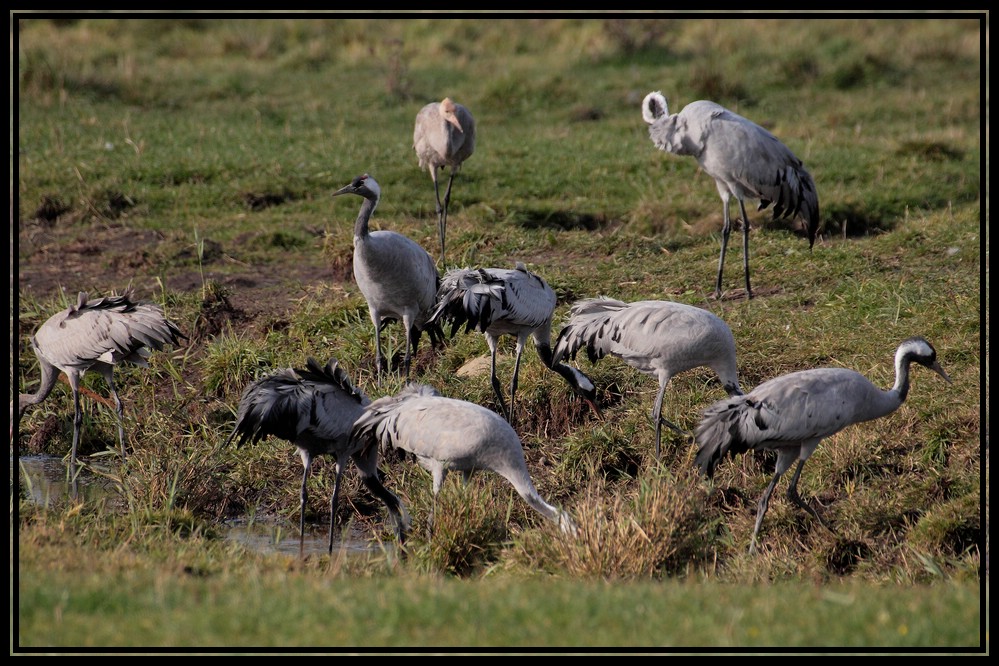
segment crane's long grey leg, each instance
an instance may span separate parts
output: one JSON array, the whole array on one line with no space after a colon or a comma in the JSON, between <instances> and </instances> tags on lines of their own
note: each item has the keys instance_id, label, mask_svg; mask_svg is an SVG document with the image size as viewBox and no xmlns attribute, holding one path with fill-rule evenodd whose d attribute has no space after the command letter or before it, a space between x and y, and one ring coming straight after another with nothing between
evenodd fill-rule
<instances>
[{"instance_id":1,"label":"crane's long grey leg","mask_svg":"<svg viewBox=\"0 0 999 666\"><path fill-rule=\"evenodd\" d=\"M752 299L752 293L750 284L749 261L749 221L745 207L744 202L740 197L739 204L742 217L743 235L743 258L747 299Z\"/></svg>"},{"instance_id":2,"label":"crane's long grey leg","mask_svg":"<svg viewBox=\"0 0 999 666\"><path fill-rule=\"evenodd\" d=\"M455 174L455 169L453 166L450 170L447 188L445 194L443 202L443 214L440 221L440 228L442 251L442 266L444 261L444 250L443 250L445 241L448 212L452 186L453 181Z\"/></svg>"},{"instance_id":3,"label":"crane's long grey leg","mask_svg":"<svg viewBox=\"0 0 999 666\"><path fill-rule=\"evenodd\" d=\"M436 462L432 471L433 482L432 493L432 505L427 527L428 541L432 540L436 515L436 506L437 498L446 478L447 471L440 462Z\"/></svg>"},{"instance_id":4,"label":"crane's long grey leg","mask_svg":"<svg viewBox=\"0 0 999 666\"><path fill-rule=\"evenodd\" d=\"M431 166L430 170L435 192L435 197L436 211L438 218L441 248L441 265L444 266L445 256L445 239L446 229L445 208L442 204L439 191L438 180L437 167ZM448 192L451 190L449 186Z\"/></svg>"},{"instance_id":5,"label":"crane's long grey leg","mask_svg":"<svg viewBox=\"0 0 999 666\"><path fill-rule=\"evenodd\" d=\"M375 353L376 375L376 383L380 385L381 381L381 362L382 360L380 342L380 332L383 327L379 313L375 310L369 308L369 314L375 329Z\"/></svg>"},{"instance_id":6,"label":"crane's long grey leg","mask_svg":"<svg viewBox=\"0 0 999 666\"><path fill-rule=\"evenodd\" d=\"M124 441L123 418L123 405L119 397L113 378L113 371L109 370L106 375L106 379L110 389L115 405L118 421L118 432L122 458L126 458L126 451Z\"/></svg>"},{"instance_id":7,"label":"crane's long grey leg","mask_svg":"<svg viewBox=\"0 0 999 666\"><path fill-rule=\"evenodd\" d=\"M77 471L77 455L78 445L81 437L82 421L82 413L79 388L80 378L76 372L69 372L68 377L72 391L74 406L74 431L71 452L71 460L69 470L70 477L75 479Z\"/></svg>"},{"instance_id":8,"label":"crane's long grey leg","mask_svg":"<svg viewBox=\"0 0 999 666\"><path fill-rule=\"evenodd\" d=\"M798 450L796 449L789 451L785 449L779 451L774 475L763 495L759 501L757 516L751 542L749 549L750 554L755 553L757 536L768 507L770 497L779 479L787 470L798 454Z\"/></svg>"},{"instance_id":9,"label":"crane's long grey leg","mask_svg":"<svg viewBox=\"0 0 999 666\"><path fill-rule=\"evenodd\" d=\"M501 413L509 420L509 413L506 406L505 401L502 395L502 390L496 372L496 358L498 342L494 336L486 335L487 343L491 351L491 384L500 406Z\"/></svg>"},{"instance_id":10,"label":"crane's long grey leg","mask_svg":"<svg viewBox=\"0 0 999 666\"><path fill-rule=\"evenodd\" d=\"M300 494L300 558L304 558L304 546L305 514L308 498L307 489L307 479L310 472L312 461L312 457L310 453L303 449L299 449L299 453L303 464L303 471Z\"/></svg>"},{"instance_id":11,"label":"crane's long grey leg","mask_svg":"<svg viewBox=\"0 0 999 666\"><path fill-rule=\"evenodd\" d=\"M518 385L519 369L523 350L526 340L526 336L519 336L516 345L515 366L511 383L509 411L507 419L512 426L514 422L515 400L515 395Z\"/></svg>"},{"instance_id":12,"label":"crane's long grey leg","mask_svg":"<svg viewBox=\"0 0 999 666\"><path fill-rule=\"evenodd\" d=\"M335 466L335 474L334 487L331 499L330 510L329 539L328 551L331 555L333 551L334 530L334 526L341 484L346 461L341 461L338 456Z\"/></svg>"},{"instance_id":13,"label":"crane's long grey leg","mask_svg":"<svg viewBox=\"0 0 999 666\"><path fill-rule=\"evenodd\" d=\"M795 504L809 513L817 520L819 524L833 534L837 536L837 533L825 523L813 507L812 507L799 496L797 489L797 485L805 460L799 460L798 464L789 487L786 494L789 499Z\"/></svg>"},{"instance_id":14,"label":"crane's long grey leg","mask_svg":"<svg viewBox=\"0 0 999 666\"><path fill-rule=\"evenodd\" d=\"M656 459L660 460L661 444L661 424L665 424L671 429L684 436L690 436L689 432L682 429L671 422L662 416L662 408L666 386L670 380L669 376L664 379L660 379L660 386L654 404L652 414L652 418L655 423L656 449Z\"/></svg>"},{"instance_id":15,"label":"crane's long grey leg","mask_svg":"<svg viewBox=\"0 0 999 666\"><path fill-rule=\"evenodd\" d=\"M722 241L721 249L720 253L714 298L721 298L721 292L723 269L727 246L731 228L729 209L729 199L723 196L723 218Z\"/></svg>"}]
</instances>

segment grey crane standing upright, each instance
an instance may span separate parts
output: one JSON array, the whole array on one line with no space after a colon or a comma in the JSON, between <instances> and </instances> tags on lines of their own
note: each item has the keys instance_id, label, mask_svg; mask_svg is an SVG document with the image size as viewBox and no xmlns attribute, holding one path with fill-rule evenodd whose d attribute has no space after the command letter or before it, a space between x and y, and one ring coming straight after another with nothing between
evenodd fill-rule
<instances>
[{"instance_id":1,"label":"grey crane standing upright","mask_svg":"<svg viewBox=\"0 0 999 666\"><path fill-rule=\"evenodd\" d=\"M815 368L786 374L764 382L747 394L719 401L706 409L694 433L698 448L696 463L707 477L712 477L717 464L726 454L734 456L749 450L774 450L777 454L775 473L760 500L749 550L755 552L757 536L775 486L794 461L798 462L786 496L828 529L816 511L799 496L797 486L803 466L822 440L853 424L884 417L896 411L906 399L910 387L909 366L914 362L931 369L950 383L950 379L938 362L934 346L919 336L902 341L895 354L895 384L890 390L882 390L861 374L848 368Z\"/></svg>"},{"instance_id":2,"label":"grey crane standing upright","mask_svg":"<svg viewBox=\"0 0 999 666\"><path fill-rule=\"evenodd\" d=\"M579 349L584 348L590 361L594 362L608 354L618 357L637 371L658 377L659 387L652 412L652 418L655 424L656 458L660 457L662 423L679 432L685 432L661 416L665 387L672 377L680 372L702 366L710 367L717 375L728 395L740 395L734 338L728 325L716 315L706 310L682 303L650 300L627 303L613 299L602 297L577 301L571 308L569 321L559 333L555 347L555 361L565 358L574 359Z\"/></svg>"},{"instance_id":3,"label":"grey crane standing upright","mask_svg":"<svg viewBox=\"0 0 999 666\"><path fill-rule=\"evenodd\" d=\"M412 383L393 396L387 396L372 402L354 424L353 436L367 447L397 448L414 454L419 464L432 474L434 503L449 471L461 471L466 482L475 470L491 471L507 479L523 499L535 510L560 526L564 533L574 534L576 527L568 514L544 501L540 496L527 469L521 441L509 423L498 414L475 403L444 397L428 385Z\"/></svg>"},{"instance_id":4,"label":"grey crane standing upright","mask_svg":"<svg viewBox=\"0 0 999 666\"><path fill-rule=\"evenodd\" d=\"M539 355L546 367L560 375L578 395L582 397L598 415L595 386L587 376L571 366L554 362L551 347L551 327L557 301L555 292L543 278L527 270L526 266L518 260L514 269L488 268L457 268L449 270L442 279L438 294L438 303L430 318L432 322L450 321L452 337L463 324L466 332L474 330L484 334L491 353L491 384L503 413L512 424L514 419L514 405L522 353L528 337L532 338ZM503 334L516 337L515 363L510 390L510 404L507 410L496 373L496 359L498 340Z\"/></svg>"},{"instance_id":5,"label":"grey crane standing upright","mask_svg":"<svg viewBox=\"0 0 999 666\"><path fill-rule=\"evenodd\" d=\"M743 258L747 298L752 298L749 271L749 222L744 203L745 199L759 199L759 211L773 203L773 219L801 217L805 220L810 250L814 244L819 224L819 204L814 180L799 159L771 133L755 123L713 102L701 100L688 104L678 113L669 115L666 97L658 90L645 96L642 106L643 119L650 124L649 134L656 147L668 153L693 156L704 171L714 179L723 204L722 242L714 297L721 297L722 272L731 226L728 204L733 196L738 202L742 217L743 239Z\"/></svg>"},{"instance_id":6,"label":"grey crane standing upright","mask_svg":"<svg viewBox=\"0 0 999 666\"><path fill-rule=\"evenodd\" d=\"M15 421L13 401L11 405L11 440L26 409L45 400L54 388L60 371L67 375L72 392L74 405L74 429L71 454L71 469L75 469L82 426L82 412L80 403L81 379L88 370L96 371L105 379L114 400L118 422L118 433L122 456L125 456L123 409L113 378L114 365L124 362L147 368L151 350L162 350L167 343L175 346L186 337L176 325L165 316L162 308L154 303L133 301L133 292L130 288L122 294L88 300L88 292L79 292L77 303L54 315L42 324L31 338L31 344L38 361L41 373L40 386L34 394L19 394L18 409Z\"/></svg>"},{"instance_id":7,"label":"grey crane standing upright","mask_svg":"<svg viewBox=\"0 0 999 666\"><path fill-rule=\"evenodd\" d=\"M427 323L435 304L440 277L433 259L425 249L409 238L397 232L386 230L369 231L369 221L380 199L380 186L369 174L362 174L333 194L334 197L345 194L356 194L364 199L354 226L353 249L353 272L356 283L366 300L375 330L376 377L380 384L381 374L381 355L380 332L391 320L401 320L406 334L406 347L404 359L405 374L409 374L412 355L416 352L422 332L426 329L433 345L443 337L440 326Z\"/></svg>"},{"instance_id":8,"label":"grey crane standing upright","mask_svg":"<svg viewBox=\"0 0 999 666\"><path fill-rule=\"evenodd\" d=\"M447 216L453 180L462 165L473 153L475 148L476 128L475 120L467 108L446 97L441 101L427 104L418 112L415 122L413 144L421 169L428 169L433 182L435 193L436 211L438 215L441 250L441 264L444 265ZM450 168L447 187L442 203L438 183L438 171L446 167Z\"/></svg>"},{"instance_id":9,"label":"grey crane standing upright","mask_svg":"<svg viewBox=\"0 0 999 666\"><path fill-rule=\"evenodd\" d=\"M235 440L238 444L255 443L272 434L295 445L303 464L300 497L300 557L304 555L305 514L308 500L307 482L314 458L320 455L332 455L335 459L335 477L330 509L329 552L333 550L334 524L342 479L348 460L352 458L360 472L362 481L372 494L383 502L396 521L399 544L404 545L410 519L400 499L385 487L378 478L378 449L363 449L350 435L354 422L370 401L352 382L334 358L324 367L310 357L304 369L287 368L276 371L249 384L242 394L235 427L226 444Z\"/></svg>"}]
</instances>

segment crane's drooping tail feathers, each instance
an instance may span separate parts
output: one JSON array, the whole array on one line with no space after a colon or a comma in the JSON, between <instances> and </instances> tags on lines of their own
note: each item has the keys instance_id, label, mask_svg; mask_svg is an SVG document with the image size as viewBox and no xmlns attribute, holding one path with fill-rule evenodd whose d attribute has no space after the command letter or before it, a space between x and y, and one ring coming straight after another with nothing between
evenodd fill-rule
<instances>
[{"instance_id":1,"label":"crane's drooping tail feathers","mask_svg":"<svg viewBox=\"0 0 999 666\"><path fill-rule=\"evenodd\" d=\"M408 399L421 396L441 396L432 386L418 383L409 383L399 393L377 399L366 406L364 411L354 422L350 436L362 444L361 456L367 456L372 446L377 446L383 451L394 448L397 431L395 424L399 408Z\"/></svg>"},{"instance_id":2,"label":"crane's drooping tail feathers","mask_svg":"<svg viewBox=\"0 0 999 666\"><path fill-rule=\"evenodd\" d=\"M360 406L367 402L367 397L354 385L335 359L331 359L325 367L320 366L316 360L309 357L305 369L288 368L279 370L250 384L244 391L240 403L235 429L228 439L227 444L235 439L237 446L248 442L254 444L270 434L287 441L295 441L300 433L299 428L301 405L311 403L316 399L311 390L314 386L334 385L345 395L354 398Z\"/></svg>"},{"instance_id":3,"label":"crane's drooping tail feathers","mask_svg":"<svg viewBox=\"0 0 999 666\"><path fill-rule=\"evenodd\" d=\"M464 324L464 332L479 331L483 333L492 321L493 310L492 303L494 298L504 302L504 282L484 270L463 268L449 270L445 275L438 290L438 303L428 321L435 323L450 322L452 338Z\"/></svg>"},{"instance_id":4,"label":"crane's drooping tail feathers","mask_svg":"<svg viewBox=\"0 0 999 666\"><path fill-rule=\"evenodd\" d=\"M578 300L570 309L570 323L560 331L555 346L554 359L556 363L565 358L574 360L580 348L585 345L587 356L591 363L605 356L609 351L607 334L612 332L607 328L609 318L624 308L629 307L627 303L606 297Z\"/></svg>"},{"instance_id":5,"label":"crane's drooping tail feathers","mask_svg":"<svg viewBox=\"0 0 999 666\"><path fill-rule=\"evenodd\" d=\"M694 435L698 448L695 463L708 478L712 477L716 466L725 455L735 455L749 451L752 443L747 438L748 434L765 430L766 426L760 418L760 412L763 406L756 403L744 396L735 396L716 403L704 410L702 419L696 428Z\"/></svg>"}]
</instances>

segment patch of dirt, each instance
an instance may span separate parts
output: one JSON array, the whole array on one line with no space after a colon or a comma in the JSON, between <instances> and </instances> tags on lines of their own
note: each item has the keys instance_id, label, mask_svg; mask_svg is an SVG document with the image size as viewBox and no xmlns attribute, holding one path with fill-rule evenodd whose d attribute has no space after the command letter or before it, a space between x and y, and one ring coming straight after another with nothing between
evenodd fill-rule
<instances>
[{"instance_id":1,"label":"patch of dirt","mask_svg":"<svg viewBox=\"0 0 999 666\"><path fill-rule=\"evenodd\" d=\"M180 237L172 238L156 231L136 229L117 224L76 225L63 222L65 217L50 220L41 217L20 221L17 240L17 283L13 285L15 295L22 293L45 301L61 291L73 297L80 289L103 295L132 285L138 298L151 298L163 289L180 292L200 292L210 280L225 288L225 302L211 304L198 325L201 335L211 335L226 312L233 321L246 325L284 319L294 301L311 287L352 281L352 273L342 266L330 267L320 248L305 246L277 252L265 266L235 260L220 244L206 241L207 259L199 266L191 258L191 250Z\"/></svg>"}]
</instances>

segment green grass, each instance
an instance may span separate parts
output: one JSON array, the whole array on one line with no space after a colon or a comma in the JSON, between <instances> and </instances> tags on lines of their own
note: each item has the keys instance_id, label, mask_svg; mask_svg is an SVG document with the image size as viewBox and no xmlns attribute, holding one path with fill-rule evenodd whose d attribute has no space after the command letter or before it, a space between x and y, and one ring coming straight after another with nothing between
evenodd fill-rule
<instances>
[{"instance_id":1,"label":"green grass","mask_svg":"<svg viewBox=\"0 0 999 666\"><path fill-rule=\"evenodd\" d=\"M150 368L118 372L130 458L108 472L115 490L106 502L43 507L11 497L12 651L70 648L475 648L824 649L952 651L987 648L988 580L988 459L980 413L988 397L987 316L987 197L983 208L981 23L968 17L798 20L664 16L660 20L561 19L205 19L190 15L136 20L86 15L59 21L17 15L17 187L10 183L18 218L17 359L11 385L34 391L39 371L27 339L35 328L85 290L102 295L129 285L160 304L192 339L182 348L152 355ZM575 363L595 381L605 419L597 420L529 346L522 362L517 408L528 466L543 497L573 513L582 536L571 542L526 506L503 479L480 473L467 488L453 478L438 498L436 532L426 537L431 479L410 463L383 460L387 486L400 495L415 520L408 559L397 562L389 517L349 471L337 515L387 547L373 556L297 558L251 552L225 539L225 519L263 515L297 531L300 462L286 441L224 448L243 387L269 370L335 357L372 399L401 389L398 375L376 385L371 322L349 268L356 198L329 196L361 172L374 174L384 193L371 225L403 232L430 250L438 246L431 180L412 151L412 122L421 105L447 95L471 108L478 122L477 148L453 184L447 264L508 267L522 260L559 293L555 334L573 300L604 294L625 300L672 299L712 310L734 330L744 389L786 372L819 366L852 367L886 388L894 382L893 353L901 339L920 334L932 341L953 385L917 367L907 403L890 417L851 428L822 443L801 474L801 495L821 503L836 536L785 500L781 482L760 533L760 553L747 554L757 501L769 480L772 458L748 456L722 462L711 485L696 476L691 443L665 429L663 463L655 462L651 409L657 383L613 358ZM799 232L750 209L753 298L712 300L722 209L713 181L690 158L662 154L650 143L638 104L650 90L663 90L674 112L700 97L716 100L769 128L800 156L817 182L824 228L811 253ZM489 352L482 335L459 333L436 351L423 339L412 374L446 395L496 407L487 373L464 376L458 369ZM70 447L72 402L65 385L20 421L19 451L64 455ZM700 410L725 395L711 373L701 368L671 380L663 414L682 427L693 428ZM84 398L83 457L118 447L114 412ZM321 458L311 476L307 521L326 525L333 467ZM742 286L740 241L729 251L723 287L733 295ZM396 324L382 332L383 350L401 360L404 338ZM500 378L510 381L513 345L505 340L499 358ZM87 390L106 392L100 377L86 376Z\"/></svg>"}]
</instances>

